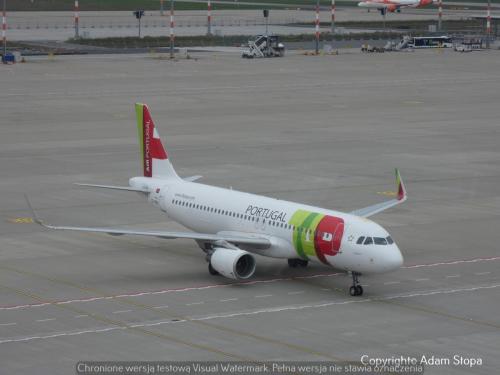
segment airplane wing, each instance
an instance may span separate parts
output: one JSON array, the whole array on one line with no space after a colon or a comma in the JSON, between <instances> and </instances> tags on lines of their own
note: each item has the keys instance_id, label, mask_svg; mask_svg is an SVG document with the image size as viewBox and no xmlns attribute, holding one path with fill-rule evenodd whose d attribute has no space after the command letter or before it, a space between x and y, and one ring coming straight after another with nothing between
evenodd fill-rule
<instances>
[{"instance_id":1,"label":"airplane wing","mask_svg":"<svg viewBox=\"0 0 500 375\"><path fill-rule=\"evenodd\" d=\"M34 222L48 229L99 233L103 233L115 236L128 235L147 236L165 239L176 239L181 238L212 242L225 241L232 244L243 244L252 246L263 249L270 247L271 243L268 239L254 235L245 233L225 234L211 234L192 232L177 232L155 231L149 231L126 229L99 227L84 227L60 226L45 224L38 216L32 206L26 194L25 198L32 214Z\"/></svg>"},{"instance_id":2,"label":"airplane wing","mask_svg":"<svg viewBox=\"0 0 500 375\"><path fill-rule=\"evenodd\" d=\"M353 211L350 213L357 216L368 217L374 215L392 207L400 204L407 200L407 194L405 186L398 169L395 170L396 175L397 193L397 198L386 201Z\"/></svg>"}]
</instances>

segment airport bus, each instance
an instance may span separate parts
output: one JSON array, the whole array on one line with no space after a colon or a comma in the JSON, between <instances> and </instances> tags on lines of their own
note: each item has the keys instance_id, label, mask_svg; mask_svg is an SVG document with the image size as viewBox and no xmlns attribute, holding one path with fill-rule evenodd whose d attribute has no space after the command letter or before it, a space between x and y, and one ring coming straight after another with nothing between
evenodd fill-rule
<instances>
[{"instance_id":1,"label":"airport bus","mask_svg":"<svg viewBox=\"0 0 500 375\"><path fill-rule=\"evenodd\" d=\"M408 44L408 47L413 48L436 48L440 47L449 48L453 47L453 42L451 37L445 36L435 36L433 37L415 37L411 38Z\"/></svg>"}]
</instances>

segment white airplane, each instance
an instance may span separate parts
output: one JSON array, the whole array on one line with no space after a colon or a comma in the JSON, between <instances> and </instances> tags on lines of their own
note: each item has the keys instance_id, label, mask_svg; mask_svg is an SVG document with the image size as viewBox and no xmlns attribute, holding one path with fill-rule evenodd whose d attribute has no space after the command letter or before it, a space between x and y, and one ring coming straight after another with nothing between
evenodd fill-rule
<instances>
[{"instance_id":1,"label":"white airplane","mask_svg":"<svg viewBox=\"0 0 500 375\"><path fill-rule=\"evenodd\" d=\"M357 3L359 7L374 8L380 11L383 16L387 11L392 12L398 11L405 7L418 8L426 6L432 4L434 0L368 0Z\"/></svg>"},{"instance_id":2,"label":"white airplane","mask_svg":"<svg viewBox=\"0 0 500 375\"><path fill-rule=\"evenodd\" d=\"M397 169L396 174L398 191L397 198L346 213L193 182L202 176L183 178L178 176L161 141L147 106L139 103L135 105L144 176L130 178L128 186L117 186L86 184L79 185L138 192L147 196L148 200L174 220L194 232L173 232L91 227L58 226L45 224L39 219L28 201L35 222L49 229L105 233L112 235L130 235L151 236L166 239L184 238L193 239L206 254L210 274L219 274L230 279L248 279L255 273L256 265L254 254L275 258L287 259L290 267L307 266L309 260L318 262L352 273L352 285L349 290L351 296L363 295L363 289L358 280L358 275L372 273L384 273L398 269L403 263L401 252L387 231L368 217L404 202L407 198L405 187Z\"/></svg>"}]
</instances>

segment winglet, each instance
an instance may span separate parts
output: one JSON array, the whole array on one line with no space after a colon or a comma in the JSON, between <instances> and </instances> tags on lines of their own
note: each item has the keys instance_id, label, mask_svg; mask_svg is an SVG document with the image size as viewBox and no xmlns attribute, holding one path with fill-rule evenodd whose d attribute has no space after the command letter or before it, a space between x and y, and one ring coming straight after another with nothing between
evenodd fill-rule
<instances>
[{"instance_id":1,"label":"winglet","mask_svg":"<svg viewBox=\"0 0 500 375\"><path fill-rule=\"evenodd\" d=\"M396 168L395 171L396 176L397 192L397 197L398 201L402 202L406 200L407 198L407 192L403 181L400 174L399 169Z\"/></svg>"},{"instance_id":2,"label":"winglet","mask_svg":"<svg viewBox=\"0 0 500 375\"><path fill-rule=\"evenodd\" d=\"M29 199L26 193L24 193L24 196L28 206L31 212L32 218L34 222L40 225L45 227L44 223L42 221L38 216L36 212L33 208Z\"/></svg>"}]
</instances>

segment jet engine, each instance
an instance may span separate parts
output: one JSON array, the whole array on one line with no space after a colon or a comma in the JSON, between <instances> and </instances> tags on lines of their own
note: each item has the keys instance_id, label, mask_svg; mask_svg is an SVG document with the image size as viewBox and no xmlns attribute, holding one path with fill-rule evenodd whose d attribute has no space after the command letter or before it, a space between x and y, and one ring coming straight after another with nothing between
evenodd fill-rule
<instances>
[{"instance_id":1,"label":"jet engine","mask_svg":"<svg viewBox=\"0 0 500 375\"><path fill-rule=\"evenodd\" d=\"M229 278L237 280L240 279L248 279L254 274L256 267L256 262L254 257L249 253L243 250L239 249L215 248L210 258L210 264L213 269L223 276Z\"/></svg>"}]
</instances>

